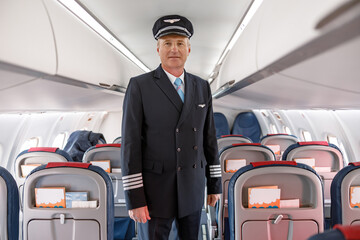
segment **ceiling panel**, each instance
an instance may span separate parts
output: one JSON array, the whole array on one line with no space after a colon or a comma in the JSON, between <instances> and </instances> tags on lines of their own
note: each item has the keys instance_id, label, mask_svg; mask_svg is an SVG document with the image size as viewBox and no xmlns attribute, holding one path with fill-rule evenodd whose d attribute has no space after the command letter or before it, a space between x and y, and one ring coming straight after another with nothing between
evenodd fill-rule
<instances>
[{"instance_id":1,"label":"ceiling panel","mask_svg":"<svg viewBox=\"0 0 360 240\"><path fill-rule=\"evenodd\" d=\"M199 75L200 77L207 78L214 68L222 52L238 25L251 0L233 0L221 1L215 0L201 1L185 0L181 1L169 0L154 0L150 1L138 0L131 1L125 0L109 0L105 1L91 0L80 0L79 2L84 6L125 45L142 61L151 69L155 68L159 65L160 61L156 51L156 42L153 37L152 32L152 28L155 21L162 16L172 14L177 14L185 16L194 24L194 35L191 40L192 51L188 59L186 66L188 72Z\"/></svg>"}]
</instances>

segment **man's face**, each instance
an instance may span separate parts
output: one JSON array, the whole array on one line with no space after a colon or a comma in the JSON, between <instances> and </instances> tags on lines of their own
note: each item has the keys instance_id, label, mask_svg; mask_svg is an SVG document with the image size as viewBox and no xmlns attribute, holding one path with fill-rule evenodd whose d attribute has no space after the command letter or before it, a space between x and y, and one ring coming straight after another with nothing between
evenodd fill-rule
<instances>
[{"instance_id":1,"label":"man's face","mask_svg":"<svg viewBox=\"0 0 360 240\"><path fill-rule=\"evenodd\" d=\"M190 52L190 44L188 38L183 36L177 35L167 35L162 37L158 41L157 50L161 60L162 65L165 70L169 71L173 69L183 69L187 58Z\"/></svg>"}]
</instances>

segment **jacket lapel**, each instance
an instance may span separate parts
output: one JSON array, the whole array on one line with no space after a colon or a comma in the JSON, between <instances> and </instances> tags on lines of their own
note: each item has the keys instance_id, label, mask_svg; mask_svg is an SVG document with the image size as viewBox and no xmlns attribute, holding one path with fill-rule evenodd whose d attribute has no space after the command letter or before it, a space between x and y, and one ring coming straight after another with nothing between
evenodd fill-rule
<instances>
[{"instance_id":1,"label":"jacket lapel","mask_svg":"<svg viewBox=\"0 0 360 240\"><path fill-rule=\"evenodd\" d=\"M162 91L168 98L173 104L179 112L181 112L183 107L183 104L179 96L174 87L170 82L167 76L160 66L154 71L154 78L155 82ZM186 99L186 95L185 93L185 97Z\"/></svg>"},{"instance_id":2,"label":"jacket lapel","mask_svg":"<svg viewBox=\"0 0 360 240\"><path fill-rule=\"evenodd\" d=\"M191 76L190 74L186 74L188 73L184 70L185 71L184 75L185 85L185 98L183 107L178 123L178 125L181 125L184 120L185 120L187 116L191 111L192 108L194 104L193 102L196 85L195 81Z\"/></svg>"}]
</instances>

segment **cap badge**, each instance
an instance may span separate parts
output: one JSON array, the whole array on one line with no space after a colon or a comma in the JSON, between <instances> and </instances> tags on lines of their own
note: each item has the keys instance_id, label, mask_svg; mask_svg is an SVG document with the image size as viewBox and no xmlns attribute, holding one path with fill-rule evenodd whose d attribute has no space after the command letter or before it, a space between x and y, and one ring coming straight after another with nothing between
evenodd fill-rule
<instances>
[{"instance_id":1,"label":"cap badge","mask_svg":"<svg viewBox=\"0 0 360 240\"><path fill-rule=\"evenodd\" d=\"M180 19L168 19L164 20L164 22L171 23L172 24L176 22L180 21Z\"/></svg>"}]
</instances>

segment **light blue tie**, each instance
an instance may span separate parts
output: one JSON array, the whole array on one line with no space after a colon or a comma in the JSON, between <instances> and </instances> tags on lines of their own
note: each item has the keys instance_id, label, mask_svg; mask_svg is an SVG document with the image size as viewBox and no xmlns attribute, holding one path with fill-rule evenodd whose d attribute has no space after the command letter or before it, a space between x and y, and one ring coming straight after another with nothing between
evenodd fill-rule
<instances>
[{"instance_id":1,"label":"light blue tie","mask_svg":"<svg viewBox=\"0 0 360 240\"><path fill-rule=\"evenodd\" d=\"M183 103L184 101L184 94L182 90L181 91L182 80L180 78L176 78L176 81L175 79L174 83L176 87L176 90L178 93Z\"/></svg>"}]
</instances>

